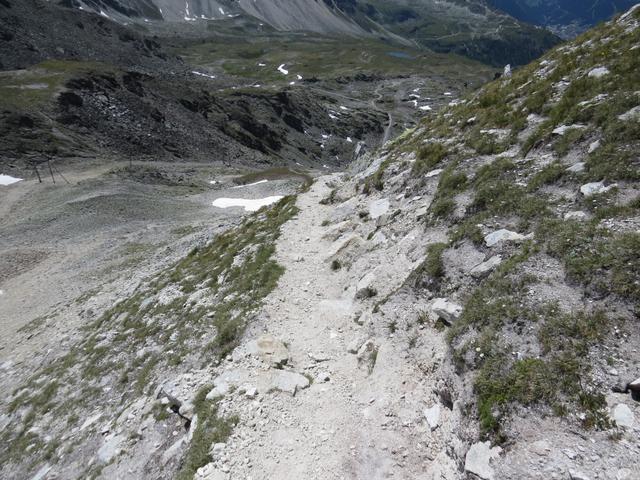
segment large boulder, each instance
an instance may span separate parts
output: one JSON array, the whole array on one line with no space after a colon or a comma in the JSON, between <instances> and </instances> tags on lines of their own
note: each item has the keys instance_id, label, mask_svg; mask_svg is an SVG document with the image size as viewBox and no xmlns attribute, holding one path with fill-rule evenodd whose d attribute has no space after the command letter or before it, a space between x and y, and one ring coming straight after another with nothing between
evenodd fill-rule
<instances>
[{"instance_id":1,"label":"large boulder","mask_svg":"<svg viewBox=\"0 0 640 480\"><path fill-rule=\"evenodd\" d=\"M444 298L437 298L432 305L431 309L434 314L439 318L445 321L446 323L451 324L458 320L463 311L463 307L456 303L450 301Z\"/></svg>"},{"instance_id":2,"label":"large boulder","mask_svg":"<svg viewBox=\"0 0 640 480\"><path fill-rule=\"evenodd\" d=\"M492 467L491 466L491 462L498 457L502 449L498 447L491 448L490 441L474 443L468 451L465 458L465 471L472 473L485 480L493 480L495 475Z\"/></svg>"},{"instance_id":3,"label":"large boulder","mask_svg":"<svg viewBox=\"0 0 640 480\"><path fill-rule=\"evenodd\" d=\"M363 276L360 280L357 285L355 299L364 299L372 297L377 295L377 291L374 285L376 277L372 271Z\"/></svg>"},{"instance_id":4,"label":"large boulder","mask_svg":"<svg viewBox=\"0 0 640 480\"><path fill-rule=\"evenodd\" d=\"M274 367L279 368L285 365L289 360L289 353L287 348L283 342L270 334L262 334L250 347L250 351L253 351L260 359Z\"/></svg>"}]
</instances>

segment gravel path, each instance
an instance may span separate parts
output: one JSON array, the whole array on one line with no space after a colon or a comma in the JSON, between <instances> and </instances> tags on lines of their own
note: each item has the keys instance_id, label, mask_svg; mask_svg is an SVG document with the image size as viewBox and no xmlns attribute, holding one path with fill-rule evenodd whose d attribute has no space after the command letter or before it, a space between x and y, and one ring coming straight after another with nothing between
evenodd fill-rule
<instances>
[{"instance_id":1,"label":"gravel path","mask_svg":"<svg viewBox=\"0 0 640 480\"><path fill-rule=\"evenodd\" d=\"M299 390L294 398L284 393L263 396L246 409L230 443L237 453L230 453L235 459L230 478L273 479L333 479L432 478L457 478L440 476L439 469L455 468L441 458L432 464L439 470L432 474L431 462L441 452L444 426L433 432L425 422L423 410L434 403L434 376L425 377L424 366L408 353L401 334L390 334L386 327L356 324L357 312L371 309L374 300L354 300L356 282L367 272L361 269L370 262L356 261L352 268L332 272L327 257L335 245L323 237L329 227L321 225L336 207L317 203L331 191L326 181L336 179L324 176L314 184L310 191L298 197L299 215L285 225L277 246L277 260L287 269L276 290L267 298L260 327L285 342L289 350L291 368L314 379L309 389ZM372 374L347 347L355 341L360 345L370 337L379 348ZM422 339L421 352L431 352L427 361L434 367L446 349L439 335ZM388 284L401 283L410 271L401 269ZM363 254L362 259L392 252L381 249ZM441 413L446 421L449 411Z\"/></svg>"}]
</instances>

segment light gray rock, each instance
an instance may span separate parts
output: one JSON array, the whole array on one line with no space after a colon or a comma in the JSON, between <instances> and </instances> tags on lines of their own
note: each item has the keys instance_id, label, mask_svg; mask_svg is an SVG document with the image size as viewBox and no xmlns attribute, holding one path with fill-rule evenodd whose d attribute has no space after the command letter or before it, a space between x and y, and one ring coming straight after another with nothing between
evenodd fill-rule
<instances>
[{"instance_id":1,"label":"light gray rock","mask_svg":"<svg viewBox=\"0 0 640 480\"><path fill-rule=\"evenodd\" d=\"M206 396L206 400L211 400L225 396L230 390L231 386L227 383L221 383L212 389Z\"/></svg>"},{"instance_id":2,"label":"light gray rock","mask_svg":"<svg viewBox=\"0 0 640 480\"><path fill-rule=\"evenodd\" d=\"M289 353L287 348L282 341L269 334L262 334L255 342L255 351L258 357L265 362L275 367L281 367L288 363L289 359Z\"/></svg>"},{"instance_id":3,"label":"light gray rock","mask_svg":"<svg viewBox=\"0 0 640 480\"><path fill-rule=\"evenodd\" d=\"M423 411L424 416L432 432L439 427L440 423L440 419L441 411L440 405L437 403L432 406L433 407L428 408Z\"/></svg>"},{"instance_id":4,"label":"light gray rock","mask_svg":"<svg viewBox=\"0 0 640 480\"><path fill-rule=\"evenodd\" d=\"M424 206L417 208L415 212L415 215L417 219L420 219L427 215L428 211L428 207L427 206Z\"/></svg>"},{"instance_id":5,"label":"light gray rock","mask_svg":"<svg viewBox=\"0 0 640 480\"><path fill-rule=\"evenodd\" d=\"M616 480L632 480L633 478L633 473L631 469L627 468L622 468L617 471L616 476Z\"/></svg>"},{"instance_id":6,"label":"light gray rock","mask_svg":"<svg viewBox=\"0 0 640 480\"><path fill-rule=\"evenodd\" d=\"M102 413L100 412L91 417L87 418L83 423L80 428L80 431L83 431L96 422L102 417Z\"/></svg>"},{"instance_id":7,"label":"light gray rock","mask_svg":"<svg viewBox=\"0 0 640 480\"><path fill-rule=\"evenodd\" d=\"M580 192L586 197L593 196L593 195L605 193L618 185L613 184L606 186L604 184L601 180L600 182L594 182L583 185L580 188Z\"/></svg>"},{"instance_id":8,"label":"light gray rock","mask_svg":"<svg viewBox=\"0 0 640 480\"><path fill-rule=\"evenodd\" d=\"M45 464L44 466L39 469L33 477L31 477L31 480L43 480L47 477L46 476L51 469L52 468L49 464Z\"/></svg>"},{"instance_id":9,"label":"light gray rock","mask_svg":"<svg viewBox=\"0 0 640 480\"><path fill-rule=\"evenodd\" d=\"M588 77L595 78L600 78L604 76L609 74L610 72L608 68L603 66L598 67L594 68L588 72Z\"/></svg>"},{"instance_id":10,"label":"light gray rock","mask_svg":"<svg viewBox=\"0 0 640 480\"><path fill-rule=\"evenodd\" d=\"M360 255L365 249L365 242L360 235L354 233L350 233L339 239L333 244L327 258L329 262L336 259L344 262L348 262Z\"/></svg>"},{"instance_id":11,"label":"light gray rock","mask_svg":"<svg viewBox=\"0 0 640 480\"><path fill-rule=\"evenodd\" d=\"M503 73L503 77L506 78L511 78L512 76L512 69L510 64L507 64L504 68Z\"/></svg>"},{"instance_id":12,"label":"light gray rock","mask_svg":"<svg viewBox=\"0 0 640 480\"><path fill-rule=\"evenodd\" d=\"M586 220L588 217L587 213L583 211L571 211L565 213L563 218L565 219L563 220L575 220L579 221Z\"/></svg>"},{"instance_id":13,"label":"light gray rock","mask_svg":"<svg viewBox=\"0 0 640 480\"><path fill-rule=\"evenodd\" d=\"M493 270L502 263L502 257L499 255L494 255L487 260L473 267L470 271L471 276L475 278L482 278Z\"/></svg>"},{"instance_id":14,"label":"light gray rock","mask_svg":"<svg viewBox=\"0 0 640 480\"><path fill-rule=\"evenodd\" d=\"M249 387L245 388L245 397L251 399L257 398L258 392L257 388L253 387Z\"/></svg>"},{"instance_id":15,"label":"light gray rock","mask_svg":"<svg viewBox=\"0 0 640 480\"><path fill-rule=\"evenodd\" d=\"M180 453L185 443L185 437L182 437L171 445L168 449L163 452L161 459L163 465L165 465L171 461L175 457Z\"/></svg>"},{"instance_id":16,"label":"light gray rock","mask_svg":"<svg viewBox=\"0 0 640 480\"><path fill-rule=\"evenodd\" d=\"M372 297L377 295L377 291L374 286L375 280L376 282L376 277L372 271L363 276L360 280L357 285L355 297L357 299L363 299Z\"/></svg>"},{"instance_id":17,"label":"light gray rock","mask_svg":"<svg viewBox=\"0 0 640 480\"><path fill-rule=\"evenodd\" d=\"M386 244L388 242L387 238L382 231L377 231L374 235L371 240L372 244L377 246Z\"/></svg>"},{"instance_id":18,"label":"light gray rock","mask_svg":"<svg viewBox=\"0 0 640 480\"><path fill-rule=\"evenodd\" d=\"M247 376L245 371L237 370L227 370L214 379L213 382L214 388L207 394L206 399L211 400L215 398L222 397L229 393L232 387L237 387L247 380ZM256 346L254 341L247 344L247 351L251 353L255 354L255 350L251 350Z\"/></svg>"},{"instance_id":19,"label":"light gray rock","mask_svg":"<svg viewBox=\"0 0 640 480\"><path fill-rule=\"evenodd\" d=\"M383 198L369 203L369 214L370 218L374 220L388 212L390 207L390 203L387 198Z\"/></svg>"},{"instance_id":20,"label":"light gray rock","mask_svg":"<svg viewBox=\"0 0 640 480\"><path fill-rule=\"evenodd\" d=\"M569 472L569 476L571 480L590 480L590 477L589 477L585 474L579 471L570 468Z\"/></svg>"},{"instance_id":21,"label":"light gray rock","mask_svg":"<svg viewBox=\"0 0 640 480\"><path fill-rule=\"evenodd\" d=\"M183 417L187 419L192 419L193 416L195 412L195 408L194 404L190 401L187 401L180 406L178 413Z\"/></svg>"},{"instance_id":22,"label":"light gray rock","mask_svg":"<svg viewBox=\"0 0 640 480\"><path fill-rule=\"evenodd\" d=\"M576 124L572 125L562 125L555 128L552 132L552 134L562 136L566 134L568 130L577 129L582 129L587 128L583 125Z\"/></svg>"},{"instance_id":23,"label":"light gray rock","mask_svg":"<svg viewBox=\"0 0 640 480\"><path fill-rule=\"evenodd\" d=\"M217 460L221 458L223 455L226 448L226 443L219 442L221 443L214 443L211 447L209 452L213 460Z\"/></svg>"},{"instance_id":24,"label":"light gray rock","mask_svg":"<svg viewBox=\"0 0 640 480\"><path fill-rule=\"evenodd\" d=\"M121 453L121 446L125 440L125 438L119 435L115 435L106 437L104 443L99 449L97 453L97 457L99 462L105 464L109 463L117 456Z\"/></svg>"},{"instance_id":25,"label":"light gray rock","mask_svg":"<svg viewBox=\"0 0 640 480\"><path fill-rule=\"evenodd\" d=\"M531 444L530 450L534 453L540 456L548 456L552 449L551 445L548 441L544 440L539 440Z\"/></svg>"},{"instance_id":26,"label":"light gray rock","mask_svg":"<svg viewBox=\"0 0 640 480\"><path fill-rule=\"evenodd\" d=\"M425 178L431 178L440 175L444 170L442 169L435 169L425 174Z\"/></svg>"},{"instance_id":27,"label":"light gray rock","mask_svg":"<svg viewBox=\"0 0 640 480\"><path fill-rule=\"evenodd\" d=\"M532 238L532 235L524 235L505 229L500 229L485 236L484 240L488 247L492 247L502 242L517 242Z\"/></svg>"},{"instance_id":28,"label":"light gray rock","mask_svg":"<svg viewBox=\"0 0 640 480\"><path fill-rule=\"evenodd\" d=\"M210 463L198 469L194 478L200 480L229 480L229 475L217 469L216 465L214 463Z\"/></svg>"},{"instance_id":29,"label":"light gray rock","mask_svg":"<svg viewBox=\"0 0 640 480\"><path fill-rule=\"evenodd\" d=\"M362 343L359 339L355 339L349 343L347 347L347 352L353 354L357 354L359 349L362 344Z\"/></svg>"},{"instance_id":30,"label":"light gray rock","mask_svg":"<svg viewBox=\"0 0 640 480\"><path fill-rule=\"evenodd\" d=\"M374 341L373 339L368 339L358 350L357 354L358 366L366 366L370 373L374 367L377 360L377 356L379 347Z\"/></svg>"},{"instance_id":31,"label":"light gray rock","mask_svg":"<svg viewBox=\"0 0 640 480\"><path fill-rule=\"evenodd\" d=\"M465 458L465 471L472 473L485 480L493 480L495 474L491 464L492 460L498 458L502 449L498 447L491 448L490 441L474 443L468 451Z\"/></svg>"},{"instance_id":32,"label":"light gray rock","mask_svg":"<svg viewBox=\"0 0 640 480\"><path fill-rule=\"evenodd\" d=\"M640 121L640 105L639 105L624 113L618 116L618 118L622 121Z\"/></svg>"},{"instance_id":33,"label":"light gray rock","mask_svg":"<svg viewBox=\"0 0 640 480\"><path fill-rule=\"evenodd\" d=\"M454 323L460 316L463 310L462 306L456 303L450 301L444 298L437 298L434 302L431 307L432 312L439 318L444 320L450 324Z\"/></svg>"},{"instance_id":34,"label":"light gray rock","mask_svg":"<svg viewBox=\"0 0 640 480\"><path fill-rule=\"evenodd\" d=\"M579 173L584 171L585 167L585 162L578 162L567 168L567 171L574 173Z\"/></svg>"},{"instance_id":35,"label":"light gray rock","mask_svg":"<svg viewBox=\"0 0 640 480\"><path fill-rule=\"evenodd\" d=\"M275 371L271 379L271 389L281 391L295 396L297 391L309 387L310 383L308 378L300 374L294 372L282 370L283 371Z\"/></svg>"},{"instance_id":36,"label":"light gray rock","mask_svg":"<svg viewBox=\"0 0 640 480\"><path fill-rule=\"evenodd\" d=\"M612 410L611 414L613 418L618 426L631 429L634 425L634 415L631 409L627 405L623 404L617 404Z\"/></svg>"},{"instance_id":37,"label":"light gray rock","mask_svg":"<svg viewBox=\"0 0 640 480\"><path fill-rule=\"evenodd\" d=\"M383 227L389 224L391 220L391 215L388 213L387 213L380 215L376 220L376 227L378 228Z\"/></svg>"},{"instance_id":38,"label":"light gray rock","mask_svg":"<svg viewBox=\"0 0 640 480\"><path fill-rule=\"evenodd\" d=\"M588 153L590 154L596 151L601 145L601 144L600 140L596 140L589 145L588 149Z\"/></svg>"},{"instance_id":39,"label":"light gray rock","mask_svg":"<svg viewBox=\"0 0 640 480\"><path fill-rule=\"evenodd\" d=\"M342 203L333 208L329 216L332 223L340 222L354 215L356 211L356 206L357 202L355 198L352 198Z\"/></svg>"},{"instance_id":40,"label":"light gray rock","mask_svg":"<svg viewBox=\"0 0 640 480\"><path fill-rule=\"evenodd\" d=\"M327 229L327 230L322 236L323 239L331 241L335 241L346 232L353 230L354 224L349 220L347 220L336 224Z\"/></svg>"},{"instance_id":41,"label":"light gray rock","mask_svg":"<svg viewBox=\"0 0 640 480\"><path fill-rule=\"evenodd\" d=\"M190 443L196 430L198 426L198 418L197 414L194 414L189 426L189 429L187 433L185 441L188 443Z\"/></svg>"}]
</instances>

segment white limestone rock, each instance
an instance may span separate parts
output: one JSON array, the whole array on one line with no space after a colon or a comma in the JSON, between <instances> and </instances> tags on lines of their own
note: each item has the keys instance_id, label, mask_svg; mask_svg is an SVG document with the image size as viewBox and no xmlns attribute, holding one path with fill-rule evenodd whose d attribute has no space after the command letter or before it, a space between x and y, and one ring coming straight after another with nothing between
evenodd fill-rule
<instances>
[{"instance_id":1,"label":"white limestone rock","mask_svg":"<svg viewBox=\"0 0 640 480\"><path fill-rule=\"evenodd\" d=\"M450 301L444 298L437 298L432 305L431 309L434 314L439 318L441 318L450 324L454 323L460 316L463 310L462 306L456 303Z\"/></svg>"},{"instance_id":2,"label":"white limestone rock","mask_svg":"<svg viewBox=\"0 0 640 480\"><path fill-rule=\"evenodd\" d=\"M437 429L440 424L440 418L441 410L440 405L437 403L432 406L432 407L425 409L423 413L428 425L429 425L431 431Z\"/></svg>"},{"instance_id":3,"label":"white limestone rock","mask_svg":"<svg viewBox=\"0 0 640 480\"><path fill-rule=\"evenodd\" d=\"M634 425L634 415L631 409L627 405L623 404L617 404L612 410L611 414L613 418L618 426L631 429Z\"/></svg>"},{"instance_id":4,"label":"white limestone rock","mask_svg":"<svg viewBox=\"0 0 640 480\"><path fill-rule=\"evenodd\" d=\"M532 238L532 235L524 235L505 229L500 229L485 236L485 242L488 247L492 247L502 242L517 242Z\"/></svg>"},{"instance_id":5,"label":"white limestone rock","mask_svg":"<svg viewBox=\"0 0 640 480\"><path fill-rule=\"evenodd\" d=\"M475 278L479 278L483 277L492 271L498 266L502 263L502 257L499 255L494 255L487 260L473 267L470 271L471 276Z\"/></svg>"},{"instance_id":6,"label":"white limestone rock","mask_svg":"<svg viewBox=\"0 0 640 480\"><path fill-rule=\"evenodd\" d=\"M583 185L580 188L580 192L586 197L595 195L605 193L613 188L617 186L617 184L612 184L605 187L604 182L600 181L601 182L594 182Z\"/></svg>"},{"instance_id":7,"label":"white limestone rock","mask_svg":"<svg viewBox=\"0 0 640 480\"><path fill-rule=\"evenodd\" d=\"M494 480L495 476L495 472L491 466L491 462L498 457L502 449L498 447L491 448L490 441L474 443L468 451L465 458L465 471L472 473L485 480Z\"/></svg>"},{"instance_id":8,"label":"white limestone rock","mask_svg":"<svg viewBox=\"0 0 640 480\"><path fill-rule=\"evenodd\" d=\"M610 72L608 68L603 66L598 67L594 68L588 72L588 77L595 78L599 78L604 77L604 76L609 74Z\"/></svg>"},{"instance_id":9,"label":"white limestone rock","mask_svg":"<svg viewBox=\"0 0 640 480\"><path fill-rule=\"evenodd\" d=\"M390 201L386 198L375 200L369 204L369 214L370 218L375 220L388 212L390 207Z\"/></svg>"}]
</instances>

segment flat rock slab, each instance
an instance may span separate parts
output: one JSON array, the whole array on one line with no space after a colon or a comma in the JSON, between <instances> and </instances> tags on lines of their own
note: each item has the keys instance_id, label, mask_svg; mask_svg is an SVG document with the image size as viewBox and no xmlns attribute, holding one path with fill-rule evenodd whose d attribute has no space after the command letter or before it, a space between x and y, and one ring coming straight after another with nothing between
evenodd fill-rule
<instances>
[{"instance_id":1,"label":"flat rock slab","mask_svg":"<svg viewBox=\"0 0 640 480\"><path fill-rule=\"evenodd\" d=\"M125 438L119 435L114 435L106 438L103 444L100 448L97 453L97 457L100 463L107 464L111 462L116 456L120 454L121 450L120 446L125 442Z\"/></svg>"},{"instance_id":2,"label":"flat rock slab","mask_svg":"<svg viewBox=\"0 0 640 480\"><path fill-rule=\"evenodd\" d=\"M309 379L303 375L291 371L281 370L272 370L262 377L259 383L259 389L266 393L273 391L279 391L295 395L298 391L309 387L310 383Z\"/></svg>"},{"instance_id":3,"label":"flat rock slab","mask_svg":"<svg viewBox=\"0 0 640 480\"><path fill-rule=\"evenodd\" d=\"M631 429L634 425L634 415L631 409L627 405L623 404L617 404L612 410L612 417L615 421L618 426Z\"/></svg>"},{"instance_id":4,"label":"flat rock slab","mask_svg":"<svg viewBox=\"0 0 640 480\"><path fill-rule=\"evenodd\" d=\"M580 186L580 192L586 197L595 195L605 193L613 188L618 185L614 184L605 186L603 182L593 182Z\"/></svg>"},{"instance_id":5,"label":"flat rock slab","mask_svg":"<svg viewBox=\"0 0 640 480\"><path fill-rule=\"evenodd\" d=\"M494 471L490 464L492 460L498 458L502 449L498 447L491 448L491 444L488 440L487 442L479 442L471 446L465 457L465 471L472 473L485 480L494 480Z\"/></svg>"},{"instance_id":6,"label":"flat rock slab","mask_svg":"<svg viewBox=\"0 0 640 480\"><path fill-rule=\"evenodd\" d=\"M485 242L488 247L491 247L503 242L516 242L526 240L532 237L529 235L524 235L505 229L500 229L485 236Z\"/></svg>"},{"instance_id":7,"label":"flat rock slab","mask_svg":"<svg viewBox=\"0 0 640 480\"><path fill-rule=\"evenodd\" d=\"M369 215L371 219L376 219L380 217L388 212L390 207L390 201L386 198L375 200L369 204Z\"/></svg>"},{"instance_id":8,"label":"flat rock slab","mask_svg":"<svg viewBox=\"0 0 640 480\"><path fill-rule=\"evenodd\" d=\"M287 348L283 342L270 334L263 334L249 347L260 359L269 364L276 367L280 367L286 364L289 360L289 353Z\"/></svg>"},{"instance_id":9,"label":"flat rock slab","mask_svg":"<svg viewBox=\"0 0 640 480\"><path fill-rule=\"evenodd\" d=\"M451 324L457 320L460 316L463 310L462 306L456 303L450 301L444 298L437 298L432 305L431 310L437 317L442 319Z\"/></svg>"},{"instance_id":10,"label":"flat rock slab","mask_svg":"<svg viewBox=\"0 0 640 480\"><path fill-rule=\"evenodd\" d=\"M429 425L431 431L434 431L440 424L440 418L441 410L440 405L436 403L436 404L429 408L425 409L423 413L428 425Z\"/></svg>"},{"instance_id":11,"label":"flat rock slab","mask_svg":"<svg viewBox=\"0 0 640 480\"><path fill-rule=\"evenodd\" d=\"M473 267L470 271L471 276L475 278L481 278L489 273L502 263L502 259L500 255L496 255L491 257L487 260Z\"/></svg>"}]
</instances>

